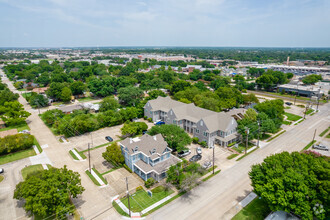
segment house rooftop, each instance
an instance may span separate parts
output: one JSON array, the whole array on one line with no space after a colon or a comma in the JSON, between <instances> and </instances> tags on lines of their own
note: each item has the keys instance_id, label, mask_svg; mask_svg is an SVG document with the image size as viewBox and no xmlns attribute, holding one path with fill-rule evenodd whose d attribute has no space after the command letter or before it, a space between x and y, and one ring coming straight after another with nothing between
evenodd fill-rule
<instances>
[{"instance_id":1,"label":"house rooftop","mask_svg":"<svg viewBox=\"0 0 330 220\"><path fill-rule=\"evenodd\" d=\"M3 138L9 135L13 135L18 134L18 133L17 129L12 129L8 130L2 131L0 133L0 138Z\"/></svg>"},{"instance_id":2,"label":"house rooftop","mask_svg":"<svg viewBox=\"0 0 330 220\"><path fill-rule=\"evenodd\" d=\"M120 144L127 148L130 155L135 153L137 152L141 152L148 156L152 156L156 158L157 157L153 155L161 156L166 150L171 150L167 147L167 143L164 139L161 134L158 134L154 136L151 136L147 134L143 135L144 136L133 138L127 138L124 140L120 142Z\"/></svg>"},{"instance_id":3,"label":"house rooftop","mask_svg":"<svg viewBox=\"0 0 330 220\"><path fill-rule=\"evenodd\" d=\"M140 169L144 171L145 173L149 173L153 171L154 171L159 174L163 173L165 171L171 166L178 163L179 162L181 162L182 161L178 158L172 155L171 155L169 159L162 161L154 166L150 166L152 165L146 163L141 160L140 160L133 165L137 166Z\"/></svg>"}]
</instances>

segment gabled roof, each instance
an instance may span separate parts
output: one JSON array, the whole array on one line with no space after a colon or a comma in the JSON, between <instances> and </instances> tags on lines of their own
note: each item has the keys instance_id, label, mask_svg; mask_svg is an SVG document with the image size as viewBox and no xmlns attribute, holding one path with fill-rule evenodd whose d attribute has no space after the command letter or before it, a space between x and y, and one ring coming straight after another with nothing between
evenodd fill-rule
<instances>
[{"instance_id":1,"label":"gabled roof","mask_svg":"<svg viewBox=\"0 0 330 220\"><path fill-rule=\"evenodd\" d=\"M152 110L157 111L157 110L161 110L165 112L167 112L172 108L186 105L187 104L178 101L172 100L169 96L165 97L162 97L160 96L156 99L148 101L148 103L144 106L146 107L149 103L151 106Z\"/></svg>"},{"instance_id":2,"label":"gabled roof","mask_svg":"<svg viewBox=\"0 0 330 220\"><path fill-rule=\"evenodd\" d=\"M218 130L225 131L229 130L232 126L235 126L235 128L237 124L234 118L230 116L223 112L219 112L219 113L208 115L210 116L204 117L202 119L204 122L210 133Z\"/></svg>"},{"instance_id":3,"label":"gabled roof","mask_svg":"<svg viewBox=\"0 0 330 220\"><path fill-rule=\"evenodd\" d=\"M147 134L143 135L143 136L135 138L127 138L120 142L120 144L127 148L130 155L140 151L141 152L148 156L155 155L155 154L162 155L165 151L167 148L167 143L164 139L161 134L158 134L154 136L151 136Z\"/></svg>"}]
</instances>

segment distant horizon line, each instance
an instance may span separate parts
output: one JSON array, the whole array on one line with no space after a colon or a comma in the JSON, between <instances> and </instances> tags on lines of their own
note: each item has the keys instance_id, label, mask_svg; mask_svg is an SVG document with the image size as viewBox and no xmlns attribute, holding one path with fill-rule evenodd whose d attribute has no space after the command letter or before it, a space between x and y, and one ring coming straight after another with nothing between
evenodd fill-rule
<instances>
[{"instance_id":1,"label":"distant horizon line","mask_svg":"<svg viewBox=\"0 0 330 220\"><path fill-rule=\"evenodd\" d=\"M206 48L238 48L236 49L243 48L249 48L254 49L252 48L271 49L273 48L278 49L330 49L330 46L326 47L319 47L315 46L311 47L308 46L304 47L293 47L283 46L279 47L275 46L57 46L51 47L53 46L45 47L29 46L15 47L11 46L11 47L2 46L4 47L0 47L0 49L75 49L79 48L94 49L98 49L102 48L102 49L123 48L141 48L139 49L148 48L155 49L159 48L163 49L164 48L185 48L189 49L190 48L194 49L199 48L201 49Z\"/></svg>"}]
</instances>

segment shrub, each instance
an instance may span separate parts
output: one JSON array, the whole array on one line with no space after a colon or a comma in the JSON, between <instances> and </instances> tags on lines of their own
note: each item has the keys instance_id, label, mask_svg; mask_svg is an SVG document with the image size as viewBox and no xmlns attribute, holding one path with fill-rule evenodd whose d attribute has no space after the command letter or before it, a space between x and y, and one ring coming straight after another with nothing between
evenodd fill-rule
<instances>
[{"instance_id":1,"label":"shrub","mask_svg":"<svg viewBox=\"0 0 330 220\"><path fill-rule=\"evenodd\" d=\"M230 147L236 144L236 142L231 142L233 143L228 144L228 147Z\"/></svg>"},{"instance_id":2,"label":"shrub","mask_svg":"<svg viewBox=\"0 0 330 220\"><path fill-rule=\"evenodd\" d=\"M152 119L150 118L146 119L150 122L152 122Z\"/></svg>"},{"instance_id":3,"label":"shrub","mask_svg":"<svg viewBox=\"0 0 330 220\"><path fill-rule=\"evenodd\" d=\"M242 90L243 93L247 93L247 90L245 89Z\"/></svg>"},{"instance_id":4,"label":"shrub","mask_svg":"<svg viewBox=\"0 0 330 220\"><path fill-rule=\"evenodd\" d=\"M192 139L193 143L197 144L199 142L199 138L197 137L193 137Z\"/></svg>"},{"instance_id":5,"label":"shrub","mask_svg":"<svg viewBox=\"0 0 330 220\"><path fill-rule=\"evenodd\" d=\"M144 189L143 188L142 186L138 186L136 189L136 192Z\"/></svg>"},{"instance_id":6,"label":"shrub","mask_svg":"<svg viewBox=\"0 0 330 220\"><path fill-rule=\"evenodd\" d=\"M199 143L202 147L207 147L207 143L204 141L203 141Z\"/></svg>"},{"instance_id":7,"label":"shrub","mask_svg":"<svg viewBox=\"0 0 330 220\"><path fill-rule=\"evenodd\" d=\"M148 119L147 116L144 116L144 119L147 120Z\"/></svg>"},{"instance_id":8,"label":"shrub","mask_svg":"<svg viewBox=\"0 0 330 220\"><path fill-rule=\"evenodd\" d=\"M0 138L0 147L1 145L0 151L0 155L3 155L11 153L18 151L27 149L32 147L34 143L34 136L29 134L18 134L14 135L10 135L3 138Z\"/></svg>"},{"instance_id":9,"label":"shrub","mask_svg":"<svg viewBox=\"0 0 330 220\"><path fill-rule=\"evenodd\" d=\"M122 166L128 171L131 173L133 173L131 169L125 164Z\"/></svg>"},{"instance_id":10,"label":"shrub","mask_svg":"<svg viewBox=\"0 0 330 220\"><path fill-rule=\"evenodd\" d=\"M157 182L151 177L152 178L150 178L146 181L145 182L145 187L148 188L149 188Z\"/></svg>"}]
</instances>

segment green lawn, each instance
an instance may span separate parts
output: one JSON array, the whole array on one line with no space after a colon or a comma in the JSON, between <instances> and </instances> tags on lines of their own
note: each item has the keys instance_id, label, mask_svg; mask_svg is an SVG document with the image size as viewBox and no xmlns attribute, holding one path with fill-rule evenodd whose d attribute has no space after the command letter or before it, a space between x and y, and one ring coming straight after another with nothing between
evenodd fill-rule
<instances>
[{"instance_id":1,"label":"green lawn","mask_svg":"<svg viewBox=\"0 0 330 220\"><path fill-rule=\"evenodd\" d=\"M19 131L17 132L24 130L30 130L30 129L27 124L26 121L25 123L18 125L11 126L4 128L0 129L0 131L4 131L12 129L16 129Z\"/></svg>"},{"instance_id":2,"label":"green lawn","mask_svg":"<svg viewBox=\"0 0 330 220\"><path fill-rule=\"evenodd\" d=\"M258 197L255 199L232 218L232 220L263 220L271 211L268 207L266 203L263 199L259 199Z\"/></svg>"},{"instance_id":3,"label":"green lawn","mask_svg":"<svg viewBox=\"0 0 330 220\"><path fill-rule=\"evenodd\" d=\"M85 97L83 98L78 98L77 100L80 102L86 102L94 100L92 97Z\"/></svg>"},{"instance_id":4,"label":"green lawn","mask_svg":"<svg viewBox=\"0 0 330 220\"><path fill-rule=\"evenodd\" d=\"M33 148L32 148L25 150L16 152L11 154L5 155L0 157L0 165L3 164L4 164L18 160L28 157L36 155L36 153Z\"/></svg>"},{"instance_id":5,"label":"green lawn","mask_svg":"<svg viewBox=\"0 0 330 220\"><path fill-rule=\"evenodd\" d=\"M27 97L30 97L32 93L33 92L29 92L27 93L23 93L21 94L23 98L25 98L27 101Z\"/></svg>"},{"instance_id":6,"label":"green lawn","mask_svg":"<svg viewBox=\"0 0 330 220\"><path fill-rule=\"evenodd\" d=\"M289 125L293 124L292 123L291 121L283 121L282 124Z\"/></svg>"},{"instance_id":7,"label":"green lawn","mask_svg":"<svg viewBox=\"0 0 330 220\"><path fill-rule=\"evenodd\" d=\"M43 151L40 145L36 139L35 137L34 140L34 146L35 144L41 154L42 150Z\"/></svg>"},{"instance_id":8,"label":"green lawn","mask_svg":"<svg viewBox=\"0 0 330 220\"><path fill-rule=\"evenodd\" d=\"M164 191L164 190L163 186L159 186L152 190L151 190L153 193L152 197L149 196L145 190L140 190L135 193L131 195L130 200L131 210L134 212L139 212L150 206L155 203L166 197L174 192L173 190L167 191L169 192ZM122 203L127 207L128 207L128 200L126 197L121 199Z\"/></svg>"},{"instance_id":9,"label":"green lawn","mask_svg":"<svg viewBox=\"0 0 330 220\"><path fill-rule=\"evenodd\" d=\"M296 121L302 118L303 117L294 114L285 112L286 117L287 115L287 120L292 121Z\"/></svg>"},{"instance_id":10,"label":"green lawn","mask_svg":"<svg viewBox=\"0 0 330 220\"><path fill-rule=\"evenodd\" d=\"M245 141L243 145L241 142L238 146L238 148L235 147L231 148L235 150L240 153L246 152L245 151L245 147L246 147ZM254 146L253 144L249 142L248 145L248 149L249 149Z\"/></svg>"},{"instance_id":11,"label":"green lawn","mask_svg":"<svg viewBox=\"0 0 330 220\"><path fill-rule=\"evenodd\" d=\"M4 177L3 175L0 175L0 183L3 181Z\"/></svg>"},{"instance_id":12,"label":"green lawn","mask_svg":"<svg viewBox=\"0 0 330 220\"><path fill-rule=\"evenodd\" d=\"M314 110L312 109L308 109L306 112L307 115L311 114Z\"/></svg>"},{"instance_id":13,"label":"green lawn","mask_svg":"<svg viewBox=\"0 0 330 220\"><path fill-rule=\"evenodd\" d=\"M234 158L239 155L237 154L232 154L228 156L227 159L229 160Z\"/></svg>"},{"instance_id":14,"label":"green lawn","mask_svg":"<svg viewBox=\"0 0 330 220\"><path fill-rule=\"evenodd\" d=\"M285 132L287 131L285 130L283 130L283 131L279 133L275 136L274 136L271 138L266 141L269 142L276 138Z\"/></svg>"},{"instance_id":15,"label":"green lawn","mask_svg":"<svg viewBox=\"0 0 330 220\"><path fill-rule=\"evenodd\" d=\"M24 180L26 179L28 175L35 173L36 171L40 171L44 170L44 169L41 164L35 164L37 165L32 165L24 168L21 170L21 174L22 174Z\"/></svg>"},{"instance_id":16,"label":"green lawn","mask_svg":"<svg viewBox=\"0 0 330 220\"><path fill-rule=\"evenodd\" d=\"M328 127L328 128L323 131L323 132L318 135L321 137L323 137L330 129L330 127Z\"/></svg>"}]
</instances>

